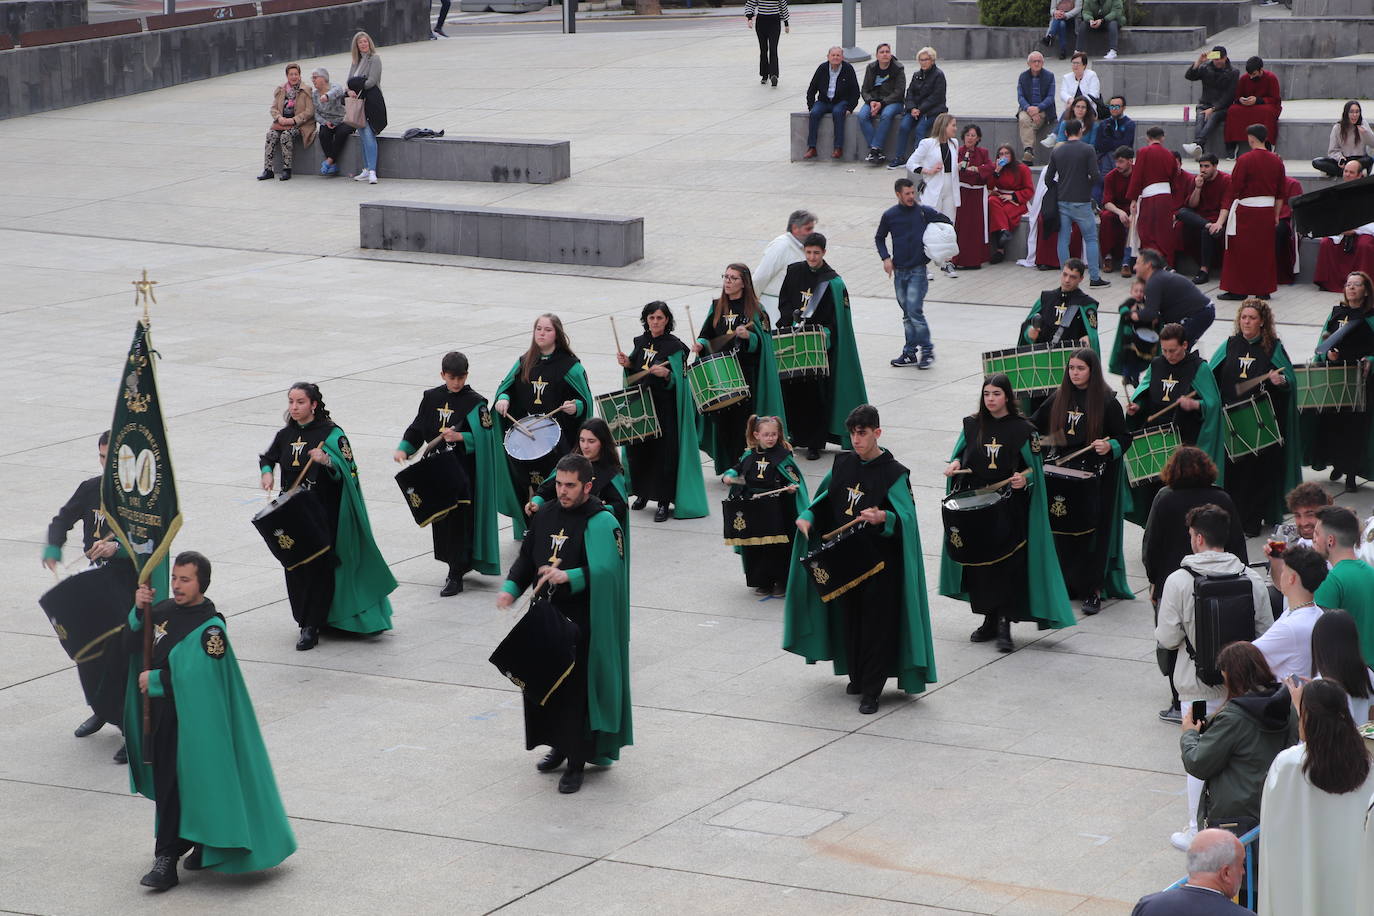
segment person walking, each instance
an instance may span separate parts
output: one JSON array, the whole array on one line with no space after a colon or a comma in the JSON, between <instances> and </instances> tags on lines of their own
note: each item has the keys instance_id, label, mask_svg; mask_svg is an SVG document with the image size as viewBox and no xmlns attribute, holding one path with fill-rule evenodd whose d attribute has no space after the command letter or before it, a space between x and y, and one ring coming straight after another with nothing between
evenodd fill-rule
<instances>
[{"instance_id":1,"label":"person walking","mask_svg":"<svg viewBox=\"0 0 1374 916\"><path fill-rule=\"evenodd\" d=\"M929 279L927 272L928 257L924 243L924 234L929 223L953 224L948 217L931 208L917 204L914 183L910 178L899 178L893 184L898 203L883 213L875 235L875 244L885 271L893 280L897 301L902 311L905 334L904 350L889 364L899 367L915 365L919 369L928 369L934 362L933 342L923 312L924 298L928 289ZM888 249L887 240L891 235L892 251Z\"/></svg>"},{"instance_id":2,"label":"person walking","mask_svg":"<svg viewBox=\"0 0 1374 916\"><path fill-rule=\"evenodd\" d=\"M779 70L778 47L782 32L790 32L789 14L787 0L746 0L745 13L748 27L756 32L759 48L759 72L761 86L770 82L774 88L778 85Z\"/></svg>"},{"instance_id":3,"label":"person walking","mask_svg":"<svg viewBox=\"0 0 1374 916\"><path fill-rule=\"evenodd\" d=\"M1066 141L1055 147L1045 173L1046 183L1056 186L1060 229L1058 236L1058 257L1061 264L1068 261L1071 225L1077 225L1084 243L1084 255L1090 275L1090 287L1096 288L1111 285L1101 276L1097 221L1093 211L1091 190L1101 177L1094 148L1082 141L1083 123L1074 117L1064 123Z\"/></svg>"}]
</instances>

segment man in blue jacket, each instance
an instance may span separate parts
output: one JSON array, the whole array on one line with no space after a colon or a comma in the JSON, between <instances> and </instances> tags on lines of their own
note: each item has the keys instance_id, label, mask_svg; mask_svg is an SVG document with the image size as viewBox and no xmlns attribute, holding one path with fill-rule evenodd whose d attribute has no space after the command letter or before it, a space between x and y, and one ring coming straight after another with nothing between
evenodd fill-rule
<instances>
[{"instance_id":1,"label":"man in blue jacket","mask_svg":"<svg viewBox=\"0 0 1374 916\"><path fill-rule=\"evenodd\" d=\"M951 223L950 219L934 209L916 204L915 185L910 178L900 178L893 184L898 203L884 212L875 235L875 244L887 275L893 279L897 301L902 311L905 336L903 351L890 364L897 367L915 365L919 369L928 369L934 361L933 343L923 312L924 298L928 289L927 256L924 244L924 234L929 223ZM888 250L887 239L891 235L892 251Z\"/></svg>"},{"instance_id":2,"label":"man in blue jacket","mask_svg":"<svg viewBox=\"0 0 1374 916\"><path fill-rule=\"evenodd\" d=\"M1034 164L1033 146L1038 136L1054 125L1056 117L1055 106L1055 75L1044 67L1044 55L1038 51L1032 51L1027 57L1028 69L1018 77L1017 92L1018 109L1016 115L1020 140L1023 148L1022 161L1027 164Z\"/></svg>"},{"instance_id":3,"label":"man in blue jacket","mask_svg":"<svg viewBox=\"0 0 1374 916\"><path fill-rule=\"evenodd\" d=\"M854 68L843 59L843 50L836 46L829 49L826 62L818 67L807 89L806 102L809 113L808 139L803 159L814 159L817 155L817 136L820 123L826 114L831 114L834 124L834 145L832 158L842 158L846 117L856 108L860 99L860 86Z\"/></svg>"}]
</instances>

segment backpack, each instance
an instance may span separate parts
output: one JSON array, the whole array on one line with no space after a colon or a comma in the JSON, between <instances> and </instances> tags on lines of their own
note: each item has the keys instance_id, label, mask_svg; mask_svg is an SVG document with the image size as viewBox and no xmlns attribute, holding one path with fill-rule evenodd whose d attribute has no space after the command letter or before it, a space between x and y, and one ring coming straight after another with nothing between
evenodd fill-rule
<instances>
[{"instance_id":1,"label":"backpack","mask_svg":"<svg viewBox=\"0 0 1374 916\"><path fill-rule=\"evenodd\" d=\"M1194 618L1195 645L1185 637L1185 647L1195 666L1199 682L1216 688L1223 684L1222 674L1216 667L1217 654L1224 646L1235 641L1252 641L1255 637L1255 612L1251 579L1243 572L1219 575L1204 575L1188 569L1193 578Z\"/></svg>"}]
</instances>

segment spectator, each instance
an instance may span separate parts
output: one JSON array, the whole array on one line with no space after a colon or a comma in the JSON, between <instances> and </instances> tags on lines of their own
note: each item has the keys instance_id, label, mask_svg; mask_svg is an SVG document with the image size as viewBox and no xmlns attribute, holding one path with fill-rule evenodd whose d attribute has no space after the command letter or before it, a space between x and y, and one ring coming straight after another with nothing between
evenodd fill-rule
<instances>
[{"instance_id":1,"label":"spectator","mask_svg":"<svg viewBox=\"0 0 1374 916\"><path fill-rule=\"evenodd\" d=\"M1346 103L1340 120L1332 127L1326 156L1313 159L1311 165L1331 178L1343 177L1344 166L1352 159L1359 161L1365 174L1374 169L1374 158L1369 155L1370 148L1374 148L1374 132L1363 122L1360 102L1352 100Z\"/></svg>"},{"instance_id":2,"label":"spectator","mask_svg":"<svg viewBox=\"0 0 1374 916\"><path fill-rule=\"evenodd\" d=\"M928 135L936 117L947 112L945 74L936 66L937 54L932 47L922 47L917 54L918 67L907 86L904 102L905 113L899 126L897 145L888 166L891 170L903 168L909 155L908 150ZM911 140L914 132L915 141Z\"/></svg>"},{"instance_id":3,"label":"spectator","mask_svg":"<svg viewBox=\"0 0 1374 916\"><path fill-rule=\"evenodd\" d=\"M1130 148L1133 156L1136 145L1136 126L1134 121L1125 114L1126 100L1124 95L1117 94L1110 97L1108 106L1109 118L1099 121L1094 146L1099 158L1099 170L1105 175L1114 166L1117 152L1122 146ZM1099 185L1095 199L1101 201L1101 189Z\"/></svg>"},{"instance_id":4,"label":"spectator","mask_svg":"<svg viewBox=\"0 0 1374 916\"><path fill-rule=\"evenodd\" d=\"M1374 271L1374 221L1323 239L1320 244L1317 264L1313 276L1314 284L1328 292L1342 292L1346 278L1353 272L1360 271L1367 273ZM1354 181L1365 177L1362 159L1352 158L1346 160L1343 167L1343 181Z\"/></svg>"},{"instance_id":5,"label":"spectator","mask_svg":"<svg viewBox=\"0 0 1374 916\"><path fill-rule=\"evenodd\" d=\"M1099 176L1096 156L1093 148L1082 142L1083 124L1076 119L1071 119L1064 124L1067 141L1054 149L1046 173L1046 182L1056 184L1059 219L1058 256L1061 265L1069 258L1069 226L1078 226L1084 242L1085 258L1091 278L1089 286L1093 288L1108 286L1109 282L1101 277L1099 268L1100 258L1096 218L1092 211L1091 188Z\"/></svg>"},{"instance_id":6,"label":"spectator","mask_svg":"<svg viewBox=\"0 0 1374 916\"><path fill-rule=\"evenodd\" d=\"M785 232L774 238L767 246L753 276L762 303L775 325L778 317L778 295L787 266L804 259L803 240L814 232L818 219L813 212L799 208L789 215Z\"/></svg>"},{"instance_id":7,"label":"spectator","mask_svg":"<svg viewBox=\"0 0 1374 916\"><path fill-rule=\"evenodd\" d=\"M378 180L376 172L378 148L377 137L387 126L387 114L384 97L380 85L382 63L375 44L366 32L359 31L353 38L351 48L351 65L347 82L349 97L361 98L364 102L365 125L358 131L362 145L363 155L363 169L353 180L376 184Z\"/></svg>"},{"instance_id":8,"label":"spectator","mask_svg":"<svg viewBox=\"0 0 1374 916\"><path fill-rule=\"evenodd\" d=\"M1296 545L1304 547L1313 547L1317 520L1317 514L1320 509L1331 504L1331 497L1320 485L1312 482L1305 482L1297 485L1285 497L1286 506L1293 517L1293 522L1297 530Z\"/></svg>"},{"instance_id":9,"label":"spectator","mask_svg":"<svg viewBox=\"0 0 1374 916\"><path fill-rule=\"evenodd\" d=\"M1132 211L1141 250L1151 249L1159 253L1166 264L1171 264L1178 241L1174 226L1173 183L1178 176L1179 167L1174 155L1164 146L1165 130L1156 124L1146 131L1149 143L1138 151L1127 194L1132 204ZM1200 333L1189 338L1196 341L1200 339Z\"/></svg>"},{"instance_id":10,"label":"spectator","mask_svg":"<svg viewBox=\"0 0 1374 916\"><path fill-rule=\"evenodd\" d=\"M1202 95L1195 109L1195 129L1193 142L1183 144L1183 151L1196 159L1203 151L1211 135L1226 124L1227 115L1233 100L1239 73L1230 62L1225 46L1216 46L1209 52L1203 52L1185 74L1187 80L1202 83Z\"/></svg>"},{"instance_id":11,"label":"spectator","mask_svg":"<svg viewBox=\"0 0 1374 916\"><path fill-rule=\"evenodd\" d=\"M1228 193L1231 177L1220 170L1218 157L1209 153L1198 158L1199 173L1193 181L1193 187L1183 206L1175 214L1180 228L1180 248L1196 257L1199 267L1198 273L1191 279L1194 284L1202 285L1210 282L1210 270L1215 264L1220 250L1218 234L1208 227L1218 221L1222 204Z\"/></svg>"},{"instance_id":12,"label":"spectator","mask_svg":"<svg viewBox=\"0 0 1374 916\"><path fill-rule=\"evenodd\" d=\"M1178 323L1183 325L1188 341L1198 341L1211 325L1215 317L1215 308L1211 300L1185 277L1167 269L1162 256L1152 249L1141 249L1136 260L1136 275L1146 283L1146 304L1137 317L1147 322L1157 321L1161 324Z\"/></svg>"},{"instance_id":13,"label":"spectator","mask_svg":"<svg viewBox=\"0 0 1374 916\"><path fill-rule=\"evenodd\" d=\"M1227 249L1235 248L1243 252L1243 256L1227 259L1223 265L1220 299L1242 300L1251 296L1267 298L1277 289L1278 273L1276 247L1278 213L1289 192L1286 172L1282 159L1266 148L1267 130L1262 124L1254 124L1245 130L1250 149L1240 157L1233 170L1217 221L1208 225L1208 231L1215 234L1225 230Z\"/></svg>"},{"instance_id":14,"label":"spectator","mask_svg":"<svg viewBox=\"0 0 1374 916\"><path fill-rule=\"evenodd\" d=\"M1042 45L1049 47L1052 42L1057 43L1059 60L1064 60L1070 47L1076 47L1077 41L1076 26L1082 10L1082 0L1051 0L1049 9L1050 17L1047 33L1041 40Z\"/></svg>"},{"instance_id":15,"label":"spectator","mask_svg":"<svg viewBox=\"0 0 1374 916\"><path fill-rule=\"evenodd\" d=\"M1182 559L1179 569L1171 573L1165 581L1159 605L1155 636L1158 647L1164 650L1177 650L1187 644L1190 651L1176 655L1172 681L1184 700L1206 700L1209 717L1216 711L1224 697L1222 688L1202 683L1192 649L1198 644L1193 593L1196 576L1228 576L1243 575L1250 580L1255 635L1263 633L1272 621L1267 590L1260 576L1238 557L1225 551L1232 517L1218 505L1208 504L1189 510L1186 520L1192 553ZM1188 828L1172 835L1171 842L1177 849L1186 850L1197 832L1198 807L1203 787L1203 781L1189 774L1187 781ZM1187 725L1189 717L1185 716L1182 724Z\"/></svg>"},{"instance_id":16,"label":"spectator","mask_svg":"<svg viewBox=\"0 0 1374 916\"><path fill-rule=\"evenodd\" d=\"M1186 885L1141 897L1130 916L1243 916L1252 912L1232 901L1242 886L1245 867L1245 849L1235 835L1225 830L1210 829L1199 832L1188 848L1187 865L1188 877Z\"/></svg>"},{"instance_id":17,"label":"spectator","mask_svg":"<svg viewBox=\"0 0 1374 916\"><path fill-rule=\"evenodd\" d=\"M276 175L282 182L291 179L295 141L299 138L303 145L309 145L315 135L315 122L311 93L302 88L300 64L290 63L285 66L286 81L276 88L270 112L273 121L267 130L264 151L264 171L257 177L260 181L272 178L274 154L280 149L282 170Z\"/></svg>"},{"instance_id":18,"label":"spectator","mask_svg":"<svg viewBox=\"0 0 1374 916\"><path fill-rule=\"evenodd\" d=\"M791 32L787 0L746 0L745 13L748 27L755 30L759 48L759 73L761 86L771 80L772 87L777 87L779 74L778 47L782 31Z\"/></svg>"},{"instance_id":19,"label":"spectator","mask_svg":"<svg viewBox=\"0 0 1374 916\"><path fill-rule=\"evenodd\" d=\"M1295 693L1302 743L1281 752L1271 767L1264 785L1261 813L1264 837L1259 849L1258 886L1260 916L1363 916L1369 912L1369 855L1366 825L1374 783L1369 753L1351 717L1345 692L1332 680L1316 680Z\"/></svg>"},{"instance_id":20,"label":"spectator","mask_svg":"<svg viewBox=\"0 0 1374 916\"><path fill-rule=\"evenodd\" d=\"M1366 664L1374 664L1374 569L1356 558L1354 549L1360 533L1358 518L1347 508L1332 505L1318 509L1313 548L1331 564L1330 572L1314 595L1315 604L1326 610L1343 609L1351 615L1359 631L1361 652Z\"/></svg>"},{"instance_id":21,"label":"spectator","mask_svg":"<svg viewBox=\"0 0 1374 916\"><path fill-rule=\"evenodd\" d=\"M440 0L440 7L439 14L432 32L431 38L435 40L449 38L443 30L446 19L451 7L451 0Z\"/></svg>"},{"instance_id":22,"label":"spectator","mask_svg":"<svg viewBox=\"0 0 1374 916\"><path fill-rule=\"evenodd\" d=\"M861 90L861 97L864 103L859 109L858 122L869 149L865 161L877 164L885 160L883 149L893 120L902 113L906 85L903 65L893 57L890 44L883 42L876 47L876 60L867 66Z\"/></svg>"},{"instance_id":23,"label":"spectator","mask_svg":"<svg viewBox=\"0 0 1374 916\"><path fill-rule=\"evenodd\" d=\"M946 113L937 117L930 136L919 143L906 165L911 172L921 175L924 183L920 201L922 206L938 211L952 223L956 217L960 199L956 166L958 160L957 121L953 115ZM954 264L946 262L943 269L947 275L954 276Z\"/></svg>"},{"instance_id":24,"label":"spectator","mask_svg":"<svg viewBox=\"0 0 1374 916\"><path fill-rule=\"evenodd\" d=\"M1058 101L1067 107L1078 95L1087 98L1094 108L1101 100L1102 91L1098 75L1088 67L1089 59L1085 52L1075 51L1070 60L1071 71L1063 77L1059 84L1057 95Z\"/></svg>"},{"instance_id":25,"label":"spectator","mask_svg":"<svg viewBox=\"0 0 1374 916\"><path fill-rule=\"evenodd\" d=\"M1117 59L1120 32L1126 25L1125 0L1083 0L1081 15L1081 24L1085 24L1090 31L1107 30L1109 51L1104 56L1105 61Z\"/></svg>"},{"instance_id":26,"label":"spectator","mask_svg":"<svg viewBox=\"0 0 1374 916\"><path fill-rule=\"evenodd\" d=\"M1016 115L1019 135L1022 147L1022 161L1028 164L1034 163L1033 145L1040 134L1048 129L1055 119L1055 75L1044 67L1044 56L1038 51L1032 51L1027 58L1028 69L1018 76L1017 92L1018 108Z\"/></svg>"},{"instance_id":27,"label":"spectator","mask_svg":"<svg viewBox=\"0 0 1374 916\"><path fill-rule=\"evenodd\" d=\"M1285 551L1280 565L1271 568L1271 578L1285 598L1285 610L1270 629L1253 642L1263 655L1275 677L1281 681L1295 675L1306 677L1312 668L1312 630L1324 611L1314 603L1313 594L1325 580L1328 571L1325 560L1311 548L1292 546Z\"/></svg>"},{"instance_id":28,"label":"spectator","mask_svg":"<svg viewBox=\"0 0 1374 916\"><path fill-rule=\"evenodd\" d=\"M1276 75L1264 68L1262 57L1252 56L1246 62L1245 73L1237 80L1234 97L1227 115L1224 137L1228 146L1228 156L1234 157L1239 147L1247 142L1247 129L1254 125L1264 126L1270 150L1279 142L1278 122L1282 107L1280 86Z\"/></svg>"},{"instance_id":29,"label":"spectator","mask_svg":"<svg viewBox=\"0 0 1374 916\"><path fill-rule=\"evenodd\" d=\"M814 159L817 155L817 135L821 120L829 113L833 121L833 145L832 158L842 158L846 118L859 103L860 88L853 66L843 60L843 51L838 45L829 49L826 62L819 65L812 78L806 93L806 103L809 110L808 139L803 159Z\"/></svg>"},{"instance_id":30,"label":"spectator","mask_svg":"<svg viewBox=\"0 0 1374 916\"><path fill-rule=\"evenodd\" d=\"M1104 176L1102 189L1099 234L1104 271L1112 272L1114 264L1121 266L1121 275L1129 278L1132 274L1133 253L1127 244L1130 233L1131 218L1128 192L1134 167L1135 151L1129 146L1124 145L1115 150L1114 167Z\"/></svg>"},{"instance_id":31,"label":"spectator","mask_svg":"<svg viewBox=\"0 0 1374 916\"><path fill-rule=\"evenodd\" d=\"M1088 100L1079 95L1068 104L1062 114L1052 137L1048 137L1041 143L1049 149L1067 140L1067 123L1071 120L1078 120L1082 126L1082 141L1086 145L1094 148L1097 131L1097 126L1093 104Z\"/></svg>"},{"instance_id":32,"label":"spectator","mask_svg":"<svg viewBox=\"0 0 1374 916\"><path fill-rule=\"evenodd\" d=\"M339 173L337 161L347 137L354 132L354 128L344 123L345 109L343 100L347 89L331 81L328 71L323 68L316 68L312 73L314 111L322 153L320 175L333 176Z\"/></svg>"},{"instance_id":33,"label":"spectator","mask_svg":"<svg viewBox=\"0 0 1374 916\"><path fill-rule=\"evenodd\" d=\"M979 269L989 256L988 235L988 184L993 174L993 166L986 149L980 146L983 131L977 124L969 124L963 128L961 144L958 149L959 205L955 222L959 251L952 262L956 269Z\"/></svg>"},{"instance_id":34,"label":"spectator","mask_svg":"<svg viewBox=\"0 0 1374 916\"><path fill-rule=\"evenodd\" d=\"M1034 193L1034 180L1029 168L1015 159L1015 151L1009 143L998 147L996 160L992 165L991 176L989 182L990 194L988 200L988 225L991 250L990 263L999 263L1004 259L1008 242L1027 211L1029 202Z\"/></svg>"},{"instance_id":35,"label":"spectator","mask_svg":"<svg viewBox=\"0 0 1374 916\"><path fill-rule=\"evenodd\" d=\"M924 236L927 225L932 222L950 223L949 219L937 211L916 203L914 183L908 178L900 178L893 184L898 203L885 211L875 234L875 244L885 271L893 280L897 302L902 312L905 337L902 353L891 361L891 365L901 367L916 365L918 369L928 369L934 361L933 342L923 312L923 304L929 281L926 266L929 260L924 247ZM888 251L887 240L890 234L893 251Z\"/></svg>"},{"instance_id":36,"label":"spectator","mask_svg":"<svg viewBox=\"0 0 1374 916\"><path fill-rule=\"evenodd\" d=\"M1366 664L1359 651L1359 633L1353 618L1344 610L1333 610L1319 615L1313 628L1311 639L1312 672L1315 676L1338 683L1346 692L1353 721L1360 726L1370 721L1371 704L1374 700L1374 671Z\"/></svg>"},{"instance_id":37,"label":"spectator","mask_svg":"<svg viewBox=\"0 0 1374 916\"><path fill-rule=\"evenodd\" d=\"M1209 504L1219 506L1228 516L1230 528L1226 537L1226 552L1248 563L1246 542L1240 527L1239 514L1229 494L1216 485L1217 469L1210 455L1195 446L1185 446L1176 450L1165 465L1162 474L1163 487L1156 495L1150 507L1142 541L1142 560L1151 591L1157 625L1161 596L1168 577L1179 568L1192 550L1186 518L1195 507ZM1179 694L1173 678L1177 652L1159 649L1156 654L1162 672L1170 682L1171 705L1159 714L1161 721L1182 722Z\"/></svg>"}]
</instances>

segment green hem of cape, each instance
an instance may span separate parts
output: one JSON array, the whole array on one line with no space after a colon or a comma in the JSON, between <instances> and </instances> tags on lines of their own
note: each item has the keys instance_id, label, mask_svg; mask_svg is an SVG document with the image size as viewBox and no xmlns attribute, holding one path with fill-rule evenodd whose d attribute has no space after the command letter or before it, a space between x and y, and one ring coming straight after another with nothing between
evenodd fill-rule
<instances>
[{"instance_id":1,"label":"green hem of cape","mask_svg":"<svg viewBox=\"0 0 1374 916\"><path fill-rule=\"evenodd\" d=\"M1220 393L1208 363L1204 360L1199 367L1192 384L1202 403L1203 420L1196 445L1209 455L1217 466L1217 486L1224 488L1225 460L1225 425L1221 415L1222 409ZM1143 485L1138 488L1131 488L1131 505L1124 515L1125 519L1143 528L1146 523L1156 486ZM1148 395L1153 365L1143 371L1139 384L1131 400L1136 404ZM1151 494L1149 499L1143 498L1146 493Z\"/></svg>"},{"instance_id":2,"label":"green hem of cape","mask_svg":"<svg viewBox=\"0 0 1374 916\"><path fill-rule=\"evenodd\" d=\"M368 634L391 630L392 610L388 595L397 588L397 582L376 544L359 483L356 464L342 453L340 442L344 437L343 429L336 426L321 446L339 472L342 484L335 549L339 562L334 571L335 591L327 620L328 626L344 631Z\"/></svg>"}]
</instances>

